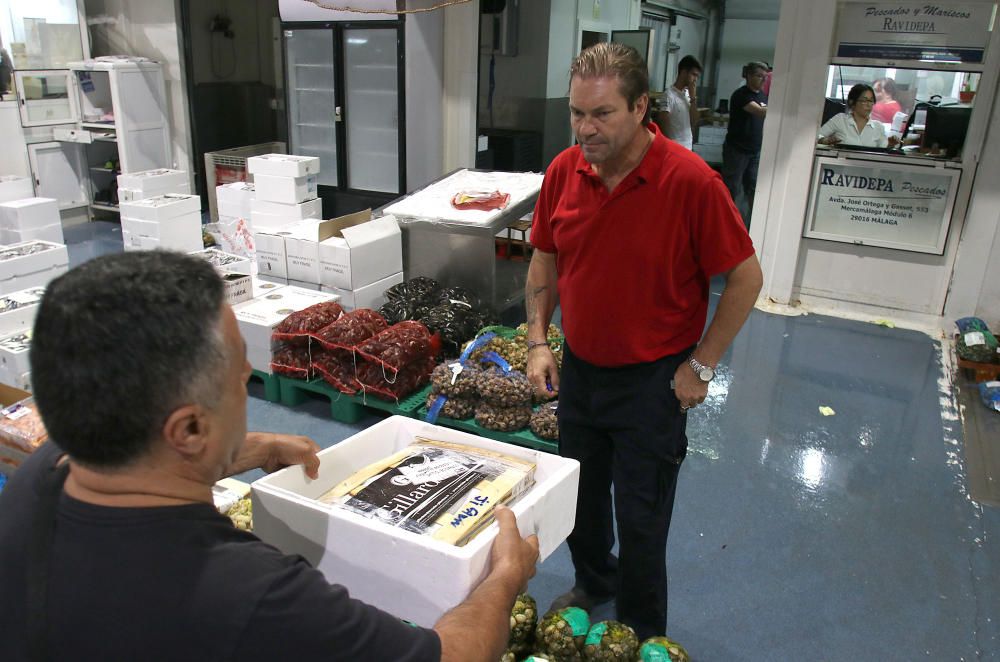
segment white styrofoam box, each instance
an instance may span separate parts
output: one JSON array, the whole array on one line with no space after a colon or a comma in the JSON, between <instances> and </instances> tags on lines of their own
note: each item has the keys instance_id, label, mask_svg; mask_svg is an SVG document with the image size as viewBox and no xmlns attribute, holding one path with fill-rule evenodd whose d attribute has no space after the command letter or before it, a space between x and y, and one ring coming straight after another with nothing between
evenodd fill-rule
<instances>
[{"instance_id":1,"label":"white styrofoam box","mask_svg":"<svg viewBox=\"0 0 1000 662\"><path fill-rule=\"evenodd\" d=\"M318 157L283 154L269 154L247 158L247 168L249 173L254 175L255 183L257 175L291 177L301 177L309 175L314 175L320 172L320 161Z\"/></svg>"},{"instance_id":2,"label":"white styrofoam box","mask_svg":"<svg viewBox=\"0 0 1000 662\"><path fill-rule=\"evenodd\" d=\"M0 299L0 335L7 335L32 328L37 311L38 304L43 296L45 289L41 287L37 287L10 293Z\"/></svg>"},{"instance_id":3,"label":"white styrofoam box","mask_svg":"<svg viewBox=\"0 0 1000 662\"><path fill-rule=\"evenodd\" d=\"M0 371L8 376L17 378L30 372L29 358L31 339L30 330L24 329L0 339Z\"/></svg>"},{"instance_id":4,"label":"white styrofoam box","mask_svg":"<svg viewBox=\"0 0 1000 662\"><path fill-rule=\"evenodd\" d=\"M120 202L120 216L138 220L161 221L186 215L201 212L201 199L198 195L175 194L166 194L129 202Z\"/></svg>"},{"instance_id":5,"label":"white styrofoam box","mask_svg":"<svg viewBox=\"0 0 1000 662\"><path fill-rule=\"evenodd\" d=\"M254 198L250 203L251 215L257 215L269 218L274 217L282 218L285 224L307 219L322 219L322 200L317 198L296 204L286 204Z\"/></svg>"},{"instance_id":6,"label":"white styrofoam box","mask_svg":"<svg viewBox=\"0 0 1000 662\"><path fill-rule=\"evenodd\" d=\"M146 197L152 197L152 192L157 191L182 192L174 189L189 189L189 177L186 171L161 168L138 172L118 174L117 179L117 185L121 188L140 193L146 193Z\"/></svg>"},{"instance_id":7,"label":"white styrofoam box","mask_svg":"<svg viewBox=\"0 0 1000 662\"><path fill-rule=\"evenodd\" d=\"M61 222L57 200L51 198L32 197L24 199L0 202L0 227L18 231L49 226Z\"/></svg>"},{"instance_id":8,"label":"white styrofoam box","mask_svg":"<svg viewBox=\"0 0 1000 662\"><path fill-rule=\"evenodd\" d=\"M320 283L327 286L350 290L357 290L402 270L402 236L395 217L391 215L353 225L339 227L336 235L322 241L319 248L320 270Z\"/></svg>"},{"instance_id":9,"label":"white styrofoam box","mask_svg":"<svg viewBox=\"0 0 1000 662\"><path fill-rule=\"evenodd\" d=\"M154 250L160 248L160 243L159 239L135 234L124 228L122 230L123 246L123 250L127 252L131 251Z\"/></svg>"},{"instance_id":10,"label":"white styrofoam box","mask_svg":"<svg viewBox=\"0 0 1000 662\"><path fill-rule=\"evenodd\" d=\"M6 280L13 277L18 277L45 271L58 266L66 267L69 262L66 245L40 240L0 247L0 280ZM26 285L19 289L25 289L34 285Z\"/></svg>"},{"instance_id":11,"label":"white styrofoam box","mask_svg":"<svg viewBox=\"0 0 1000 662\"><path fill-rule=\"evenodd\" d=\"M504 443L401 416L392 416L322 451L318 480L309 479L300 466L288 467L252 483L254 534L288 554L301 554L331 582L347 586L352 596L422 626L431 627L443 613L462 602L487 575L491 548L499 530L494 523L461 547L428 538L318 502L319 497L359 470L406 447L418 437L465 444L533 461L536 465L535 486L510 505L522 536L537 533L541 561L547 558L573 530L580 467L577 461L540 451Z\"/></svg>"},{"instance_id":12,"label":"white styrofoam box","mask_svg":"<svg viewBox=\"0 0 1000 662\"><path fill-rule=\"evenodd\" d=\"M289 220L287 216L280 214L267 214L259 212L255 212L251 210L250 215L251 223L254 230L269 231L279 230L292 223L300 221Z\"/></svg>"},{"instance_id":13,"label":"white styrofoam box","mask_svg":"<svg viewBox=\"0 0 1000 662\"><path fill-rule=\"evenodd\" d=\"M270 349L270 339L273 328L292 313L324 301L336 301L337 295L287 286L276 291L237 305L234 310L242 335L248 346ZM254 368L261 369L256 364Z\"/></svg>"},{"instance_id":14,"label":"white styrofoam box","mask_svg":"<svg viewBox=\"0 0 1000 662\"><path fill-rule=\"evenodd\" d=\"M0 228L0 243L5 244L12 244L26 242L36 240L41 240L54 243L65 243L61 221L47 226L20 230L14 230L6 228Z\"/></svg>"},{"instance_id":15,"label":"white styrofoam box","mask_svg":"<svg viewBox=\"0 0 1000 662\"><path fill-rule=\"evenodd\" d=\"M0 202L4 202L34 197L34 191L30 178L13 175L0 175Z\"/></svg>"},{"instance_id":16,"label":"white styrofoam box","mask_svg":"<svg viewBox=\"0 0 1000 662\"><path fill-rule=\"evenodd\" d=\"M256 199L287 204L297 204L313 199L317 197L317 175L311 175L300 177L292 177L261 175L255 175L255 183Z\"/></svg>"},{"instance_id":17,"label":"white styrofoam box","mask_svg":"<svg viewBox=\"0 0 1000 662\"><path fill-rule=\"evenodd\" d=\"M251 275L251 260L246 257L225 252L216 248L212 247L194 251L189 254L199 257L208 261L221 273L236 273L246 275Z\"/></svg>"},{"instance_id":18,"label":"white styrofoam box","mask_svg":"<svg viewBox=\"0 0 1000 662\"><path fill-rule=\"evenodd\" d=\"M265 295L276 292L289 284L283 280L279 281L269 277L265 278L258 276L252 276L252 294L251 298L259 298Z\"/></svg>"},{"instance_id":19,"label":"white styrofoam box","mask_svg":"<svg viewBox=\"0 0 1000 662\"><path fill-rule=\"evenodd\" d=\"M53 265L41 270L0 280L0 295L5 295L27 289L39 287L43 288L47 286L52 280L68 271L68 264L64 263L63 264Z\"/></svg>"},{"instance_id":20,"label":"white styrofoam box","mask_svg":"<svg viewBox=\"0 0 1000 662\"><path fill-rule=\"evenodd\" d=\"M368 308L377 309L386 303L385 290L404 281L403 272L392 275L373 283L354 290L348 290L321 286L321 290L327 292L338 295L345 310L353 310L359 308Z\"/></svg>"},{"instance_id":21,"label":"white styrofoam box","mask_svg":"<svg viewBox=\"0 0 1000 662\"><path fill-rule=\"evenodd\" d=\"M284 232L277 230L258 230L253 235L256 252L256 260L258 268L258 274L277 278L286 279L288 274L287 269L287 258Z\"/></svg>"},{"instance_id":22,"label":"white styrofoam box","mask_svg":"<svg viewBox=\"0 0 1000 662\"><path fill-rule=\"evenodd\" d=\"M186 183L183 186L179 185L141 191L132 189L118 187L118 196L119 202L131 202L168 194L191 194L190 186Z\"/></svg>"},{"instance_id":23,"label":"white styrofoam box","mask_svg":"<svg viewBox=\"0 0 1000 662\"><path fill-rule=\"evenodd\" d=\"M218 216L250 219L251 202L255 196L254 184L246 182L233 182L216 187L216 193Z\"/></svg>"},{"instance_id":24,"label":"white styrofoam box","mask_svg":"<svg viewBox=\"0 0 1000 662\"><path fill-rule=\"evenodd\" d=\"M232 273L224 273L222 276L224 287L224 295L226 303L233 306L243 302L248 301L253 298L253 288L252 277L246 274Z\"/></svg>"},{"instance_id":25,"label":"white styrofoam box","mask_svg":"<svg viewBox=\"0 0 1000 662\"><path fill-rule=\"evenodd\" d=\"M127 230L134 235L158 239L164 248L194 245L196 250L203 246L201 218L199 214L188 214L163 221L155 221L135 219L123 216L120 221L123 231Z\"/></svg>"},{"instance_id":26,"label":"white styrofoam box","mask_svg":"<svg viewBox=\"0 0 1000 662\"><path fill-rule=\"evenodd\" d=\"M316 221L307 220L295 224L287 225L284 231L285 247L287 262L287 276L289 280L296 280L319 284L320 267L319 262L319 244L323 223Z\"/></svg>"}]
</instances>

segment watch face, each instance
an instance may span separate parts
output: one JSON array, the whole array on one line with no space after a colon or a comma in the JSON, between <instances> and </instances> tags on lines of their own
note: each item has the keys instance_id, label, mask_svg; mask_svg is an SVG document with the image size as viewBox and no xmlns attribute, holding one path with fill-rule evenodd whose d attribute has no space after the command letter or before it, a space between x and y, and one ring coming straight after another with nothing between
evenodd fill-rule
<instances>
[{"instance_id":1,"label":"watch face","mask_svg":"<svg viewBox=\"0 0 1000 662\"><path fill-rule=\"evenodd\" d=\"M702 381L707 382L711 381L714 376L714 372L712 368L708 367L703 367L699 373L699 377Z\"/></svg>"}]
</instances>

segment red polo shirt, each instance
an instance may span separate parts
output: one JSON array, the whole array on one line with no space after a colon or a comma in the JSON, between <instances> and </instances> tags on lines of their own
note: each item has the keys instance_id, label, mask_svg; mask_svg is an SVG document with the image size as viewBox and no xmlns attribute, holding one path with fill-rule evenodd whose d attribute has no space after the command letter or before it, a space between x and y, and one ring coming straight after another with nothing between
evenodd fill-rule
<instances>
[{"instance_id":1,"label":"red polo shirt","mask_svg":"<svg viewBox=\"0 0 1000 662\"><path fill-rule=\"evenodd\" d=\"M547 169L535 211L530 241L536 249L555 254L564 333L574 354L596 366L616 366L653 361L698 343L706 323L710 277L732 269L754 253L753 245L729 194L719 175L694 153L663 137L653 124L648 125L655 137L642 162L610 193L576 145L560 153Z\"/></svg>"}]
</instances>

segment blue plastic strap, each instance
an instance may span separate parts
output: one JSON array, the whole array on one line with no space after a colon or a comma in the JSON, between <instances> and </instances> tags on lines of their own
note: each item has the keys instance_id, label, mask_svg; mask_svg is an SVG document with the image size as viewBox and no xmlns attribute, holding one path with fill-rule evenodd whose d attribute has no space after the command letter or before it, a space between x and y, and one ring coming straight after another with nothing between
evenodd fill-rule
<instances>
[{"instance_id":1,"label":"blue plastic strap","mask_svg":"<svg viewBox=\"0 0 1000 662\"><path fill-rule=\"evenodd\" d=\"M439 415L447 400L447 397L443 395L439 395L435 400L429 409L425 417L426 422L433 424L435 423Z\"/></svg>"},{"instance_id":2,"label":"blue plastic strap","mask_svg":"<svg viewBox=\"0 0 1000 662\"><path fill-rule=\"evenodd\" d=\"M502 370L505 376L510 375L512 368L506 360L494 351L489 351L484 354L482 360L484 362L491 362L499 366Z\"/></svg>"},{"instance_id":3,"label":"blue plastic strap","mask_svg":"<svg viewBox=\"0 0 1000 662\"><path fill-rule=\"evenodd\" d=\"M465 350L464 350L459 358L459 362L463 364L468 360L472 353L488 344L488 343L497 336L494 332L487 332L477 337Z\"/></svg>"}]
</instances>

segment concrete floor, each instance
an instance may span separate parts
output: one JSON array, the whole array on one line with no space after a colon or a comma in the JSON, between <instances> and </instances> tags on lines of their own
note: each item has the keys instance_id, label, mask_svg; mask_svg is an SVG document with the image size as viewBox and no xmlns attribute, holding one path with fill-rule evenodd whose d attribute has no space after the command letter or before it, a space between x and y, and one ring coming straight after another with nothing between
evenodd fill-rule
<instances>
[{"instance_id":1,"label":"concrete floor","mask_svg":"<svg viewBox=\"0 0 1000 662\"><path fill-rule=\"evenodd\" d=\"M755 310L721 365L707 401L692 412L689 425L690 451L681 474L668 550L671 594L668 634L686 646L695 660L1000 660L1000 510L975 503L970 497L961 415L942 344L923 333L816 315L786 317ZM250 384L249 428L310 435L326 447L379 420L375 415L352 426L331 422L320 400L291 409L262 401L260 385ZM528 588L543 609L572 583L572 569L565 545L541 565ZM115 226L90 225L66 230L73 263L115 248ZM596 618L613 618L610 608L599 609ZM834 413L825 417L819 407L829 407ZM978 417L997 416L983 408Z\"/></svg>"}]
</instances>

